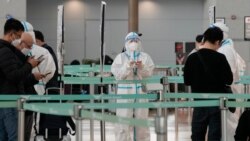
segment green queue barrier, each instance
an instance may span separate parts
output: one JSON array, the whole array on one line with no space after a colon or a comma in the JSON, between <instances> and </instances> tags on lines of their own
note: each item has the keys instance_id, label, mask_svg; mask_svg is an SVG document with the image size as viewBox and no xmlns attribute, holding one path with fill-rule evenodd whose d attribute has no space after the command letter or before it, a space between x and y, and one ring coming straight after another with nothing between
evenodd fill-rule
<instances>
[{"instance_id":1,"label":"green queue barrier","mask_svg":"<svg viewBox=\"0 0 250 141\"><path fill-rule=\"evenodd\" d=\"M95 103L77 104L82 106L86 109L105 109L128 108L159 108L192 107L203 107L218 106L220 105L219 98L224 97L241 99L239 98L250 99L250 95L246 94L241 95L221 94L179 94L173 93L171 94L164 94L165 98L170 98L174 97L183 98L183 96L187 98L203 98L205 99L210 98L214 98L215 100L194 101L176 102L161 102L139 103L105 103L103 104L99 103ZM73 116L73 108L76 103L24 103L24 109L48 114L63 115L68 115ZM142 120L142 122L137 122L139 121L135 119L123 118L105 114L101 114L94 112L86 111L82 113L82 117L89 118L93 118L99 120L104 120L110 122L127 124L135 126L153 126L152 121L146 120ZM1 99L0 106L3 108L11 106L12 107L16 107L16 100L20 98L27 98L26 100L51 100L66 99L70 97L65 96L56 95L50 96L46 96L45 98L41 98L44 96L19 96L15 95L11 96L3 96L1 94L0 99ZM250 107L250 102L238 102L226 101L226 106L231 107ZM126 95L126 98L133 98L135 95ZM125 98L121 95L113 98ZM139 98L146 98L147 95L142 95L142 97L136 97ZM97 97L86 97L86 99L95 98ZM79 96L74 99L84 98ZM4 97L7 101L3 101L2 98ZM151 95L156 95L154 94L148 94ZM155 98L154 96L150 98Z\"/></svg>"},{"instance_id":2,"label":"green queue barrier","mask_svg":"<svg viewBox=\"0 0 250 141\"><path fill-rule=\"evenodd\" d=\"M240 84L244 84L249 85L250 83L250 76L248 75L243 75L245 76L240 76L240 81L239 82Z\"/></svg>"},{"instance_id":3,"label":"green queue barrier","mask_svg":"<svg viewBox=\"0 0 250 141\"><path fill-rule=\"evenodd\" d=\"M100 65L96 65L92 67L89 65L65 65L64 68L64 74L75 75L79 75L77 74L83 73L87 74L89 72L100 72ZM178 68L180 70L185 66L183 65L155 65L155 69L173 69ZM103 71L106 72L111 72L111 65L104 65L103 67Z\"/></svg>"},{"instance_id":4,"label":"green queue barrier","mask_svg":"<svg viewBox=\"0 0 250 141\"><path fill-rule=\"evenodd\" d=\"M28 101L41 101L60 100L98 100L105 99L103 100L118 99L149 99L154 100L158 99L159 95L157 94L108 94L102 95L95 94L91 95L41 95L43 96L35 95L0 95L0 102L13 101L15 101L19 99L19 98L23 98L27 100ZM229 99L250 99L250 95L248 94L232 94L214 93L166 93L163 95L165 99L170 98L189 98L196 99L194 98L201 99L217 99L223 97L225 97Z\"/></svg>"},{"instance_id":5,"label":"green queue barrier","mask_svg":"<svg viewBox=\"0 0 250 141\"><path fill-rule=\"evenodd\" d=\"M62 79L64 82L64 84L109 84L128 83L126 84L133 83L160 83L162 76L158 75L156 75L140 80L117 80L113 77L103 77L102 80L103 80L101 83L101 77L63 77Z\"/></svg>"},{"instance_id":6,"label":"green queue barrier","mask_svg":"<svg viewBox=\"0 0 250 141\"><path fill-rule=\"evenodd\" d=\"M15 101L20 98L23 98L29 101L41 101L60 100L98 100L105 99L103 100L118 99L145 99L154 100L158 99L159 95L157 94L152 94L148 93L150 94L108 94L102 95L98 94L88 95L89 94L83 95L0 95L0 102L3 101ZM234 94L216 93L166 93L163 95L165 99L170 98L189 98L196 99L194 98L203 99L217 99L223 97L225 97L229 99L250 99L250 95L248 94Z\"/></svg>"}]
</instances>

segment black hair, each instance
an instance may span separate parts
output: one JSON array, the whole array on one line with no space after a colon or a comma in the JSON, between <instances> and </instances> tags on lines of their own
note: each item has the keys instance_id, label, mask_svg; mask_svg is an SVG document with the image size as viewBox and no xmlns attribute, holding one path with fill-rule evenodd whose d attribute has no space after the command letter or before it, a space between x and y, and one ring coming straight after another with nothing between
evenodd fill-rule
<instances>
[{"instance_id":1,"label":"black hair","mask_svg":"<svg viewBox=\"0 0 250 141\"><path fill-rule=\"evenodd\" d=\"M220 28L216 27L211 27L209 28L205 31L203 35L204 37L203 42L208 41L213 44L217 41L221 42L223 39L223 32Z\"/></svg>"},{"instance_id":2,"label":"black hair","mask_svg":"<svg viewBox=\"0 0 250 141\"><path fill-rule=\"evenodd\" d=\"M203 35L200 35L200 34L196 36L196 42L201 43L203 38Z\"/></svg>"},{"instance_id":3,"label":"black hair","mask_svg":"<svg viewBox=\"0 0 250 141\"><path fill-rule=\"evenodd\" d=\"M35 38L42 41L43 43L44 41L44 37L42 32L38 30L34 30L35 36Z\"/></svg>"},{"instance_id":4,"label":"black hair","mask_svg":"<svg viewBox=\"0 0 250 141\"><path fill-rule=\"evenodd\" d=\"M19 20L12 18L11 18L7 20L4 26L4 35L6 35L6 34L11 32L14 31L15 32L24 31L24 28L22 24Z\"/></svg>"},{"instance_id":5,"label":"black hair","mask_svg":"<svg viewBox=\"0 0 250 141\"><path fill-rule=\"evenodd\" d=\"M72 65L80 65L80 61L78 60L74 60L69 64Z\"/></svg>"}]
</instances>

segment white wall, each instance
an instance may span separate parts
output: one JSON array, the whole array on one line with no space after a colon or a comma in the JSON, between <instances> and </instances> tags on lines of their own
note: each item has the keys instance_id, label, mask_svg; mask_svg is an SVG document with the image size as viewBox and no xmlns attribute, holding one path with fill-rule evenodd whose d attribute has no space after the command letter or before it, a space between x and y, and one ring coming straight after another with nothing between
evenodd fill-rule
<instances>
[{"instance_id":1,"label":"white wall","mask_svg":"<svg viewBox=\"0 0 250 141\"><path fill-rule=\"evenodd\" d=\"M141 0L140 3L139 14L140 20L139 29L143 34L142 38L145 51L149 53L157 64L171 64L175 63L174 46L174 41L194 41L195 35L201 33L202 29L203 1L191 0L187 2L183 0L178 1L174 0L164 1L166 0L160 0L153 2ZM99 57L99 48L100 44L99 41L100 37L99 32L100 1L96 0L87 0L83 1L69 1L65 3L66 7L65 33L66 61L68 63L74 59L90 58L94 59ZM124 38L127 32L128 7L128 2L124 0L107 0L106 29L106 53L110 55L114 58L122 49L124 42ZM59 0L52 1L48 0L28 0L27 6L28 8L27 17L34 27L44 32L48 43L54 47L56 46L56 6L61 3ZM153 8L152 10L148 10L148 8Z\"/></svg>"},{"instance_id":2,"label":"white wall","mask_svg":"<svg viewBox=\"0 0 250 141\"><path fill-rule=\"evenodd\" d=\"M26 18L26 0L0 0L0 35L4 34L3 33L3 30L4 24L6 20L6 16L7 14L11 15L15 18L16 18L20 20L25 20Z\"/></svg>"},{"instance_id":3,"label":"white wall","mask_svg":"<svg viewBox=\"0 0 250 141\"><path fill-rule=\"evenodd\" d=\"M177 41L185 41L187 42L194 41L197 34L202 34L203 16L203 1L191 0L163 0L151 1L145 0L140 2L140 30L143 34L143 43L145 51L149 53L152 57L156 64L175 64L175 60L174 43Z\"/></svg>"},{"instance_id":4,"label":"white wall","mask_svg":"<svg viewBox=\"0 0 250 141\"><path fill-rule=\"evenodd\" d=\"M144 50L150 54L156 64L175 64L174 43L176 41L194 41L196 35L202 33L203 21L203 1L197 0L158 0L154 1L144 0L140 0L139 11L139 32L143 33L142 39L144 48ZM64 4L66 5L65 32L66 62L68 63L75 59L81 60L85 57L94 59L99 57L100 36L99 33L100 1L98 0L86 0L82 1L68 1ZM106 0L107 4L106 25L106 40L106 53L110 55L114 58L122 49L124 45L124 39L128 28L127 24L128 16L128 1L124 0ZM51 46L56 47L56 23L57 5L62 3L61 0L27 0L27 19L32 23L35 28L44 32L47 41Z\"/></svg>"}]
</instances>

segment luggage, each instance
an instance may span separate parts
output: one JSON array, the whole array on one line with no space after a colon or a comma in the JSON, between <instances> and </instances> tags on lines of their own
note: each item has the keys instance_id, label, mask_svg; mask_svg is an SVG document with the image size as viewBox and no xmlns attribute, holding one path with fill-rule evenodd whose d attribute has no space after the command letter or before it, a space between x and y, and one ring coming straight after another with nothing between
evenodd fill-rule
<instances>
[{"instance_id":1,"label":"luggage","mask_svg":"<svg viewBox=\"0 0 250 141\"><path fill-rule=\"evenodd\" d=\"M75 129L75 124L71 117L65 116L59 116L55 115L43 114L41 112L40 117L38 124L38 130L36 129L36 125L34 126L36 135L35 140L36 141L69 141L71 140L69 135L67 134L69 133L72 135L74 135ZM71 127L69 128L68 126L67 128L67 124ZM72 132L70 131L72 130ZM37 118L37 115L36 116Z\"/></svg>"}]
</instances>

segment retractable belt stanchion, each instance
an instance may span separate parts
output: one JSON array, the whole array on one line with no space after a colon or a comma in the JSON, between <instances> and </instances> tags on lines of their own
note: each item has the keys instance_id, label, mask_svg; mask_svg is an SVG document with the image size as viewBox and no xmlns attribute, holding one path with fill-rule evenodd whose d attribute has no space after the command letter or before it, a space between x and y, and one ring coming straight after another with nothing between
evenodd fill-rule
<instances>
[{"instance_id":1,"label":"retractable belt stanchion","mask_svg":"<svg viewBox=\"0 0 250 141\"><path fill-rule=\"evenodd\" d=\"M155 119L155 131L157 135L157 141L166 141L165 137L166 138L167 131L166 124L167 126L167 121L165 117L161 116L156 116Z\"/></svg>"},{"instance_id":2,"label":"retractable belt stanchion","mask_svg":"<svg viewBox=\"0 0 250 141\"><path fill-rule=\"evenodd\" d=\"M81 105L75 105L74 108L74 115L76 126L76 141L82 141L82 126L81 122L82 120L81 115L81 111L83 108L83 106Z\"/></svg>"},{"instance_id":3,"label":"retractable belt stanchion","mask_svg":"<svg viewBox=\"0 0 250 141\"><path fill-rule=\"evenodd\" d=\"M192 107L188 107L188 121L189 125L191 125L191 121L192 117L191 118ZM188 93L191 93L191 86L188 86ZM191 103L192 99L193 98L188 98L188 102L189 100Z\"/></svg>"},{"instance_id":4,"label":"retractable belt stanchion","mask_svg":"<svg viewBox=\"0 0 250 141\"><path fill-rule=\"evenodd\" d=\"M175 107L175 140L177 141L178 139L178 109L179 108ZM174 84L175 93L178 93L178 84L176 81ZM175 98L175 102L178 102L178 98Z\"/></svg>"},{"instance_id":5,"label":"retractable belt stanchion","mask_svg":"<svg viewBox=\"0 0 250 141\"><path fill-rule=\"evenodd\" d=\"M100 49L100 66L101 82L101 95L103 95L103 72L105 71L103 71L105 56L105 50L104 52L105 46L105 39L104 37L105 33L104 35L105 29L104 31L105 27L105 19L106 7L106 3L105 1L101 1L101 12L100 29L101 44ZM104 121L100 121L101 127L101 141L106 141L105 132L105 123ZM102 109L102 114L104 114L104 109ZM102 98L101 103L104 103L103 99Z\"/></svg>"},{"instance_id":6,"label":"retractable belt stanchion","mask_svg":"<svg viewBox=\"0 0 250 141\"><path fill-rule=\"evenodd\" d=\"M168 140L167 127L168 129L167 122L167 108L158 108L157 111L157 116L162 117L160 118L164 118L165 121L155 121L158 122L162 122L166 125L162 127L165 128L164 131L164 133L159 133L161 134L163 134L159 136L159 140L161 138L163 138L164 141L167 141ZM160 102L165 102L166 100L164 96L164 95L168 90L168 78L166 77L162 77L161 80L161 84L163 85L163 89L164 90L160 91L159 96L159 98L158 98ZM156 119L159 120L163 120L161 119ZM158 137L157 136L157 141L158 141Z\"/></svg>"},{"instance_id":7,"label":"retractable belt stanchion","mask_svg":"<svg viewBox=\"0 0 250 141\"><path fill-rule=\"evenodd\" d=\"M90 119L90 141L94 141L94 120L92 119ZM94 91L94 84L90 84L92 85L89 85L89 92L92 96L95 92ZM89 77L94 77L94 72L89 72ZM90 103L94 103L94 100L92 99L91 98ZM92 66L93 67L96 65L93 63ZM95 110L91 109L91 113L92 112Z\"/></svg>"},{"instance_id":8,"label":"retractable belt stanchion","mask_svg":"<svg viewBox=\"0 0 250 141\"><path fill-rule=\"evenodd\" d=\"M20 98L20 100L19 98L17 102L18 116L18 141L24 141L25 125L25 111L23 107L23 105L25 101L25 100L24 98Z\"/></svg>"},{"instance_id":9,"label":"retractable belt stanchion","mask_svg":"<svg viewBox=\"0 0 250 141\"><path fill-rule=\"evenodd\" d=\"M221 98L220 99L220 103L221 117L221 123L222 137L222 141L227 141L227 120L226 116L228 108L227 109L226 104L227 98L223 97Z\"/></svg>"}]
</instances>

